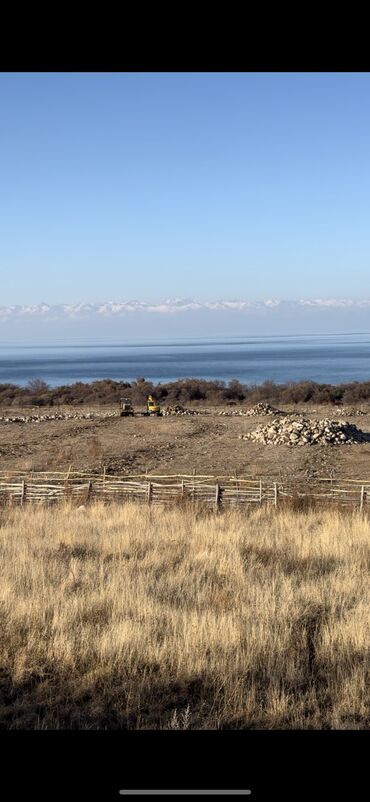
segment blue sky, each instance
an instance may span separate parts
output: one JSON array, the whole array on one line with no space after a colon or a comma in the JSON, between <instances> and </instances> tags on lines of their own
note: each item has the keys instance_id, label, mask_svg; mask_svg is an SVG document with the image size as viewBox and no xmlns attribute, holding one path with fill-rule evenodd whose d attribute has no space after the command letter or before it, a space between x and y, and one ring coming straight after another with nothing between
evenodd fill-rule
<instances>
[{"instance_id":1,"label":"blue sky","mask_svg":"<svg viewBox=\"0 0 370 802\"><path fill-rule=\"evenodd\" d=\"M136 299L155 304L167 298L194 298L201 302L218 299L279 299L342 298L361 299L370 296L369 280L370 158L370 74L279 73L273 74L206 73L98 74L4 74L0 75L1 124L0 129L0 266L7 283L1 287L0 305L25 304L69 304Z\"/></svg>"}]
</instances>

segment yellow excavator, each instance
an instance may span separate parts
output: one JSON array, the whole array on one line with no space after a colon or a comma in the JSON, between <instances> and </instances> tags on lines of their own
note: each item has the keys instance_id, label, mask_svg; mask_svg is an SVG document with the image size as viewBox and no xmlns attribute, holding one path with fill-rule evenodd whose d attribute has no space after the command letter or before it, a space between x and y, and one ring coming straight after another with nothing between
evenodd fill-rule
<instances>
[{"instance_id":1,"label":"yellow excavator","mask_svg":"<svg viewBox=\"0 0 370 802\"><path fill-rule=\"evenodd\" d=\"M160 405L155 400L152 395L149 395L147 399L147 414L150 415L157 415L157 416L161 415Z\"/></svg>"}]
</instances>

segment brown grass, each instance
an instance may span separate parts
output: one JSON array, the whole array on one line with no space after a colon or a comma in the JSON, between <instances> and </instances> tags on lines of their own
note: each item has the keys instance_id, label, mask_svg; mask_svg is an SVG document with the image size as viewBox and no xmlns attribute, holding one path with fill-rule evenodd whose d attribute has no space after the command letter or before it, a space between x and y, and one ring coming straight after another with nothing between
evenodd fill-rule
<instances>
[{"instance_id":1,"label":"brown grass","mask_svg":"<svg viewBox=\"0 0 370 802\"><path fill-rule=\"evenodd\" d=\"M8 728L163 728L180 729L213 728L308 728L361 729L369 727L367 671L368 661L368 609L369 519L356 514L342 516L339 512L297 512L260 509L248 515L236 512L204 517L193 510L159 510L130 505L105 507L97 504L80 511L72 508L3 510L0 532L1 570L0 612L1 616L0 726Z\"/></svg>"}]
</instances>

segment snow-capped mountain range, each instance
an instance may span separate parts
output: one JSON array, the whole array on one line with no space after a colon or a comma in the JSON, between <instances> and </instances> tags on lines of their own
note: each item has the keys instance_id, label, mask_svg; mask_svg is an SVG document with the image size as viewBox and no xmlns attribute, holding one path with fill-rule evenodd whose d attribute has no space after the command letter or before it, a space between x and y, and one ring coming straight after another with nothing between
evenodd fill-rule
<instances>
[{"instance_id":1,"label":"snow-capped mountain range","mask_svg":"<svg viewBox=\"0 0 370 802\"><path fill-rule=\"evenodd\" d=\"M110 301L98 303L86 303L51 305L43 302L39 304L0 306L0 320L5 320L13 318L36 317L53 319L68 318L86 318L98 316L109 317L138 313L174 314L187 312L214 311L262 312L277 309L281 312L306 309L326 310L331 309L346 309L350 310L370 308L370 299L301 299L290 301L274 299L269 299L262 301L236 300L221 300L201 302L193 299L166 299L159 303L149 303L137 300L123 301Z\"/></svg>"}]
</instances>

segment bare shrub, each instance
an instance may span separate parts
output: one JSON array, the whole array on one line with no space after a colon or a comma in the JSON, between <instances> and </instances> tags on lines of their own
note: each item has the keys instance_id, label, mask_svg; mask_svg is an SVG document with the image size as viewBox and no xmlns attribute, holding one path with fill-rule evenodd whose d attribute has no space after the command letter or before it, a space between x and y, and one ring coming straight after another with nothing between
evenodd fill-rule
<instances>
[{"instance_id":1,"label":"bare shrub","mask_svg":"<svg viewBox=\"0 0 370 802\"><path fill-rule=\"evenodd\" d=\"M354 382L336 385L322 384L307 380L277 384L270 379L259 385L241 383L237 378L231 379L228 383L218 380L211 381L189 377L162 384L156 384L143 377L139 377L132 383L107 379L87 383L81 382L51 388L40 379L33 379L26 388L8 383L0 384L0 407L50 406L90 404L94 406L106 404L118 404L122 396L129 397L136 404L145 404L148 394L154 394L159 400L164 399L170 404L178 402L184 404L205 402L212 405L223 405L231 401L250 405L262 401L274 404L287 404L310 403L340 405L344 403L353 404L370 402L370 382Z\"/></svg>"}]
</instances>

